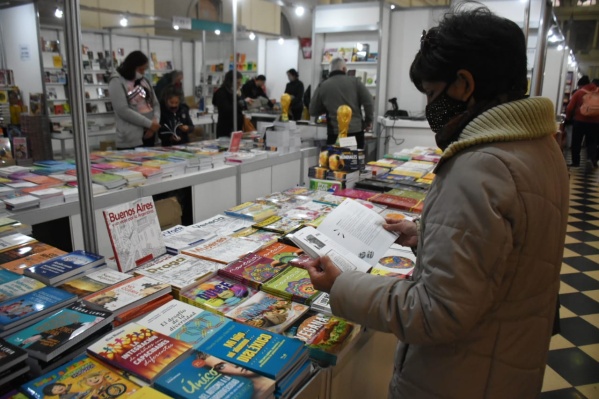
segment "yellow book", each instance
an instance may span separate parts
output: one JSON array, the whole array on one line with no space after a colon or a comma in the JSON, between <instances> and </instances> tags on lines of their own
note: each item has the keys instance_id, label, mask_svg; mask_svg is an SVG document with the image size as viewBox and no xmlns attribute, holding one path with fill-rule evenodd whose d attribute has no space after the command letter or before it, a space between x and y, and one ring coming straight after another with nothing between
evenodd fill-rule
<instances>
[{"instance_id":1,"label":"yellow book","mask_svg":"<svg viewBox=\"0 0 599 399\"><path fill-rule=\"evenodd\" d=\"M62 68L63 66L63 61L61 55L54 55L52 56L53 64L54 68Z\"/></svg>"},{"instance_id":2,"label":"yellow book","mask_svg":"<svg viewBox=\"0 0 599 399\"><path fill-rule=\"evenodd\" d=\"M160 392L148 386L144 386L129 396L129 399L171 399L171 397Z\"/></svg>"}]
</instances>

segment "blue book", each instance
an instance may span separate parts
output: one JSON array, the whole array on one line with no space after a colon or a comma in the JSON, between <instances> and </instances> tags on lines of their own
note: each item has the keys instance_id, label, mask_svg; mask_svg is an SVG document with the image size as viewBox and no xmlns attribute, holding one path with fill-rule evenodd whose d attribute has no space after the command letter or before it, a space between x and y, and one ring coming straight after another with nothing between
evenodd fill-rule
<instances>
[{"instance_id":1,"label":"blue book","mask_svg":"<svg viewBox=\"0 0 599 399\"><path fill-rule=\"evenodd\" d=\"M77 296L63 290L52 287L46 287L26 294L1 303L0 304L0 330L7 330L19 326L43 316L57 309L65 306L75 301Z\"/></svg>"},{"instance_id":2,"label":"blue book","mask_svg":"<svg viewBox=\"0 0 599 399\"><path fill-rule=\"evenodd\" d=\"M67 254L62 255L26 269L25 268L24 274L50 285L54 285L61 283L70 278L90 269L105 263L103 256L81 250L78 250Z\"/></svg>"},{"instance_id":3,"label":"blue book","mask_svg":"<svg viewBox=\"0 0 599 399\"><path fill-rule=\"evenodd\" d=\"M28 277L2 269L0 269L0 302L6 301L13 298L45 287L45 284L32 278Z\"/></svg>"},{"instance_id":4,"label":"blue book","mask_svg":"<svg viewBox=\"0 0 599 399\"><path fill-rule=\"evenodd\" d=\"M202 352L192 351L186 355L184 360L157 379L153 387L177 399L203 399L222 398L225 391L227 398L236 399L247 399L267 397L273 393L275 385L273 380L250 372L241 370L233 365L215 357Z\"/></svg>"},{"instance_id":5,"label":"blue book","mask_svg":"<svg viewBox=\"0 0 599 399\"><path fill-rule=\"evenodd\" d=\"M201 346L200 350L218 358L277 381L281 379L299 363L305 361L308 357L308 351L304 346L303 342L271 332L233 321L220 330L218 334L213 336Z\"/></svg>"}]
</instances>

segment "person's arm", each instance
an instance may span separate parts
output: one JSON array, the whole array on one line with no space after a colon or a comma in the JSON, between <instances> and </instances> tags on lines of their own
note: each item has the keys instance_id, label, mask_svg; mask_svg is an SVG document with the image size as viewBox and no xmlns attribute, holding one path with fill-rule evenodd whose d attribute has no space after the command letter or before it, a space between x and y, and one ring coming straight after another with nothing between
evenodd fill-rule
<instances>
[{"instance_id":1,"label":"person's arm","mask_svg":"<svg viewBox=\"0 0 599 399\"><path fill-rule=\"evenodd\" d=\"M570 121L574 118L575 110L578 104L579 100L579 98L585 94L587 93L582 90L583 89L579 89L572 97L569 102L566 111L566 121Z\"/></svg>"},{"instance_id":2,"label":"person's arm","mask_svg":"<svg viewBox=\"0 0 599 399\"><path fill-rule=\"evenodd\" d=\"M462 337L475 326L496 303L505 273L506 260L513 246L511 215L520 205L512 177L506 165L492 154L472 153L464 156L472 158L451 172L463 175L452 179L452 183L442 186L435 201L440 207L449 204L460 204L444 210L430 209L419 253L421 273L415 281L394 279L357 272L343 272L333 284L330 297L332 310L335 315L354 321L366 327L395 334L401 341L412 344L429 345L453 341Z\"/></svg>"},{"instance_id":3,"label":"person's arm","mask_svg":"<svg viewBox=\"0 0 599 399\"><path fill-rule=\"evenodd\" d=\"M293 95L294 97L292 102L295 109L296 108L303 107L303 101L304 87L303 82L302 82L298 80L295 86Z\"/></svg>"},{"instance_id":4,"label":"person's arm","mask_svg":"<svg viewBox=\"0 0 599 399\"><path fill-rule=\"evenodd\" d=\"M188 111L183 114L186 117L182 118L181 117L181 122L183 125L188 127L188 129L187 133L193 132L195 128L195 126L191 118L189 111Z\"/></svg>"},{"instance_id":5,"label":"person's arm","mask_svg":"<svg viewBox=\"0 0 599 399\"><path fill-rule=\"evenodd\" d=\"M252 90L251 85L252 81L250 80L244 84L241 88L241 93L243 98L252 98Z\"/></svg>"},{"instance_id":6,"label":"person's arm","mask_svg":"<svg viewBox=\"0 0 599 399\"><path fill-rule=\"evenodd\" d=\"M320 87L318 87L315 91L313 96L310 102L309 113L312 117L316 117L326 112L326 109L323 104L322 101L320 93Z\"/></svg>"},{"instance_id":7,"label":"person's arm","mask_svg":"<svg viewBox=\"0 0 599 399\"><path fill-rule=\"evenodd\" d=\"M358 81L358 90L359 102L364 109L365 114L364 117L366 126L371 126L373 122L374 106L372 96L369 91L363 83Z\"/></svg>"},{"instance_id":8,"label":"person's arm","mask_svg":"<svg viewBox=\"0 0 599 399\"><path fill-rule=\"evenodd\" d=\"M147 81L144 77L144 79L148 85L152 96L153 104L154 118L156 121L160 121L161 115L161 108L160 103L158 99L158 97L152 88L152 86L149 81Z\"/></svg>"},{"instance_id":9,"label":"person's arm","mask_svg":"<svg viewBox=\"0 0 599 399\"><path fill-rule=\"evenodd\" d=\"M117 77L112 77L109 82L110 99L113 105L113 110L118 117L129 123L148 129L152 127L152 121L129 107L127 99L126 90L125 86L121 83L121 79Z\"/></svg>"}]
</instances>

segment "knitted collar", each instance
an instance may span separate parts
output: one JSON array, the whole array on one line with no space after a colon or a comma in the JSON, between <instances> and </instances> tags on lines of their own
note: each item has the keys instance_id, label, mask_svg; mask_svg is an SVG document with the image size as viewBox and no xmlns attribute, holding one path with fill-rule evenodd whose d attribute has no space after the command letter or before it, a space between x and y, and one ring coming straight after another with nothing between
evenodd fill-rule
<instances>
[{"instance_id":1,"label":"knitted collar","mask_svg":"<svg viewBox=\"0 0 599 399\"><path fill-rule=\"evenodd\" d=\"M534 97L506 103L492 108L478 116L467 125L461 133L458 139L446 148L442 155L440 163L450 158L457 153L465 149L482 143L505 142L538 139L556 133L557 129L553 104L548 98Z\"/></svg>"}]
</instances>

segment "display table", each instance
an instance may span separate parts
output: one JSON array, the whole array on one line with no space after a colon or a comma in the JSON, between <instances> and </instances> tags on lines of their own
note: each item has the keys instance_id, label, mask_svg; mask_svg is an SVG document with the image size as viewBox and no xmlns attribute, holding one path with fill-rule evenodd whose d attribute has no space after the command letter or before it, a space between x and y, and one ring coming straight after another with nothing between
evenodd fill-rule
<instances>
[{"instance_id":1,"label":"display table","mask_svg":"<svg viewBox=\"0 0 599 399\"><path fill-rule=\"evenodd\" d=\"M380 116L377 119L377 130L379 141L379 147L378 156L379 158L386 154L396 152L403 148L412 148L417 146L436 147L435 136L426 120L391 119Z\"/></svg>"}]
</instances>

